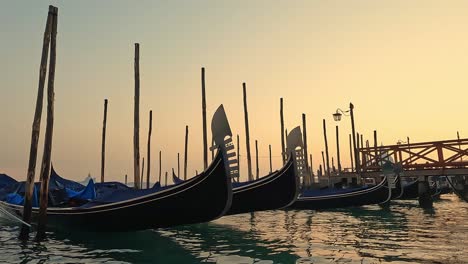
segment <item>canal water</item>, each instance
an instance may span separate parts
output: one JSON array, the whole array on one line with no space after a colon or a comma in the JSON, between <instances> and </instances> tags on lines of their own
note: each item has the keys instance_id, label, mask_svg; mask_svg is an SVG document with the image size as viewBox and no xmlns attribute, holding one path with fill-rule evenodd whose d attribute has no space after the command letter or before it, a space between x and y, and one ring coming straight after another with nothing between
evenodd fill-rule
<instances>
[{"instance_id":1,"label":"canal water","mask_svg":"<svg viewBox=\"0 0 468 264\"><path fill-rule=\"evenodd\" d=\"M47 242L22 244L17 240L18 227L4 223L0 223L0 263L444 263L468 263L468 204L459 200L455 195L442 195L441 200L434 203L434 210L424 210L418 207L418 201L392 201L391 207L369 206L320 212L312 211L280 210L225 217L213 222L175 228L127 233L82 233L50 232ZM119 221L117 218L108 221Z\"/></svg>"}]
</instances>

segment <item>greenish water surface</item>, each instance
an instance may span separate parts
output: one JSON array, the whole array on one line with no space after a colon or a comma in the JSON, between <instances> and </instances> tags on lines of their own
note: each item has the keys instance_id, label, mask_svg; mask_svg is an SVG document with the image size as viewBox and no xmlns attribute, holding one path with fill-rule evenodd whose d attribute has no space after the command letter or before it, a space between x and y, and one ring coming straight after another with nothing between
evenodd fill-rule
<instances>
[{"instance_id":1,"label":"greenish water surface","mask_svg":"<svg viewBox=\"0 0 468 264\"><path fill-rule=\"evenodd\" d=\"M468 205L451 194L442 196L441 200L434 203L434 210L426 210L419 208L417 201L392 201L391 207L370 206L319 212L303 210L279 210L224 217L213 222L175 228L126 233L85 233L49 232L47 241L39 244L31 242L25 245L17 241L18 227L4 223L0 223L0 263L445 263L468 263Z\"/></svg>"}]
</instances>

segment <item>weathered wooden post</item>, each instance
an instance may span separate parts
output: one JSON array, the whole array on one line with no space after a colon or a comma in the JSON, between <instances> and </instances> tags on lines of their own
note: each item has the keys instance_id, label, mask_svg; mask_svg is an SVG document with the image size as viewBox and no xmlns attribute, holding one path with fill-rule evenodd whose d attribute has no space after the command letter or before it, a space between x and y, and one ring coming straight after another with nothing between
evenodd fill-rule
<instances>
[{"instance_id":1,"label":"weathered wooden post","mask_svg":"<svg viewBox=\"0 0 468 264\"><path fill-rule=\"evenodd\" d=\"M360 159L361 161L360 156L360 151L359 153L360 145L360 135L359 133L355 133L357 134L356 139L357 137L356 142L356 154L355 156L357 160L355 160L357 165L356 164L356 169L359 168L359 172L360 172L361 166Z\"/></svg>"},{"instance_id":2,"label":"weathered wooden post","mask_svg":"<svg viewBox=\"0 0 468 264\"><path fill-rule=\"evenodd\" d=\"M336 127L336 136L337 152L337 159L338 173L341 173L341 165L340 154L339 137L339 128L337 124Z\"/></svg>"},{"instance_id":3,"label":"weathered wooden post","mask_svg":"<svg viewBox=\"0 0 468 264\"><path fill-rule=\"evenodd\" d=\"M259 141L255 140L256 156L256 179L260 178L259 177L259 166L258 161L259 163L258 158L258 142Z\"/></svg>"},{"instance_id":4,"label":"weathered wooden post","mask_svg":"<svg viewBox=\"0 0 468 264\"><path fill-rule=\"evenodd\" d=\"M285 137L284 130L285 132L284 124L283 107L283 98L280 98L280 115L281 133L281 148L282 146L281 153L283 162L283 166L286 162L285 143Z\"/></svg>"},{"instance_id":5,"label":"weathered wooden post","mask_svg":"<svg viewBox=\"0 0 468 264\"><path fill-rule=\"evenodd\" d=\"M101 158L101 182L102 184L105 180L105 151L106 133L107 115L108 99L105 99L104 102L104 113L103 122L102 139Z\"/></svg>"},{"instance_id":6,"label":"weathered wooden post","mask_svg":"<svg viewBox=\"0 0 468 264\"><path fill-rule=\"evenodd\" d=\"M308 156L307 133L306 116L304 112L302 115L303 135L303 139L304 155L305 159L304 160L306 168L306 173L307 171L304 181L304 183L307 188L311 186L310 177L311 171L309 171L309 168L307 156Z\"/></svg>"},{"instance_id":7,"label":"weathered wooden post","mask_svg":"<svg viewBox=\"0 0 468 264\"><path fill-rule=\"evenodd\" d=\"M269 161L270 169L270 173L272 173L272 159L271 148L271 144L269 144Z\"/></svg>"},{"instance_id":8,"label":"weathered wooden post","mask_svg":"<svg viewBox=\"0 0 468 264\"><path fill-rule=\"evenodd\" d=\"M332 162L332 166L331 167L333 172L336 172L336 170L334 162L334 157L332 156L331 158Z\"/></svg>"},{"instance_id":9,"label":"weathered wooden post","mask_svg":"<svg viewBox=\"0 0 468 264\"><path fill-rule=\"evenodd\" d=\"M312 154L310 154L310 172L311 182L312 184L315 183L314 172L313 167L313 163Z\"/></svg>"},{"instance_id":10,"label":"weathered wooden post","mask_svg":"<svg viewBox=\"0 0 468 264\"><path fill-rule=\"evenodd\" d=\"M151 161L151 143L152 125L152 110L150 110L149 115L149 129L148 134L147 153L147 179L146 188L149 189L150 187L150 179Z\"/></svg>"},{"instance_id":11,"label":"weathered wooden post","mask_svg":"<svg viewBox=\"0 0 468 264\"><path fill-rule=\"evenodd\" d=\"M329 184L331 182L330 177L331 177L330 172L329 157L328 144L327 139L326 126L325 119L323 119L323 129L325 145L326 157L326 165L327 175L329 180Z\"/></svg>"},{"instance_id":12,"label":"weathered wooden post","mask_svg":"<svg viewBox=\"0 0 468 264\"><path fill-rule=\"evenodd\" d=\"M177 154L177 167L178 165L177 170L177 175L180 179L181 176L180 173L180 156L178 152Z\"/></svg>"},{"instance_id":13,"label":"weathered wooden post","mask_svg":"<svg viewBox=\"0 0 468 264\"><path fill-rule=\"evenodd\" d=\"M358 144L356 144L356 134L355 129L354 110L354 105L351 103L349 104L351 121L352 129L352 135L354 154L354 160L356 173L360 173L359 154L357 150L358 146Z\"/></svg>"},{"instance_id":14,"label":"weathered wooden post","mask_svg":"<svg viewBox=\"0 0 468 264\"><path fill-rule=\"evenodd\" d=\"M239 173L240 171L240 163L241 165L240 158L240 143L239 136L237 133L237 153L238 169ZM239 181L240 179L240 172L237 180Z\"/></svg>"},{"instance_id":15,"label":"weathered wooden post","mask_svg":"<svg viewBox=\"0 0 468 264\"><path fill-rule=\"evenodd\" d=\"M244 112L245 120L246 140L246 147L247 155L248 175L248 180L251 181L253 180L252 168L251 163L250 142L249 127L248 116L247 101L246 88L246 84L244 81L243 86L243 92Z\"/></svg>"},{"instance_id":16,"label":"weathered wooden post","mask_svg":"<svg viewBox=\"0 0 468 264\"><path fill-rule=\"evenodd\" d=\"M162 151L159 151L159 182L162 187L162 180L161 182L162 178Z\"/></svg>"},{"instance_id":17,"label":"weathered wooden post","mask_svg":"<svg viewBox=\"0 0 468 264\"><path fill-rule=\"evenodd\" d=\"M168 186L168 173L166 170L165 175L165 186Z\"/></svg>"},{"instance_id":18,"label":"weathered wooden post","mask_svg":"<svg viewBox=\"0 0 468 264\"><path fill-rule=\"evenodd\" d=\"M127 185L128 181L127 183L128 178L127 180L128 176L126 173L125 178L125 185Z\"/></svg>"},{"instance_id":19,"label":"weathered wooden post","mask_svg":"<svg viewBox=\"0 0 468 264\"><path fill-rule=\"evenodd\" d=\"M425 208L432 208L433 206L433 199L430 190L430 188L427 176L420 176L418 179L418 200L420 207Z\"/></svg>"},{"instance_id":20,"label":"weathered wooden post","mask_svg":"<svg viewBox=\"0 0 468 264\"><path fill-rule=\"evenodd\" d=\"M377 131L375 129L374 132L374 147L375 163L378 168L379 165L379 161L380 163L379 159L380 159L378 151L377 135Z\"/></svg>"},{"instance_id":21,"label":"weathered wooden post","mask_svg":"<svg viewBox=\"0 0 468 264\"><path fill-rule=\"evenodd\" d=\"M203 153L204 165L204 169L206 169L208 165L208 154L207 139L207 135L206 114L206 104L205 83L205 69L203 66L201 69L202 95L202 109L203 129Z\"/></svg>"},{"instance_id":22,"label":"weathered wooden post","mask_svg":"<svg viewBox=\"0 0 468 264\"><path fill-rule=\"evenodd\" d=\"M325 164L326 164L325 162L324 151L321 151L322 157L322 165L323 165L321 169L321 175L325 175L326 173ZM330 185L330 179L328 179L328 185Z\"/></svg>"},{"instance_id":23,"label":"weathered wooden post","mask_svg":"<svg viewBox=\"0 0 468 264\"><path fill-rule=\"evenodd\" d=\"M354 154L352 146L352 143L351 134L349 134L349 142L350 152L351 168L352 173L354 170Z\"/></svg>"},{"instance_id":24,"label":"weathered wooden post","mask_svg":"<svg viewBox=\"0 0 468 264\"><path fill-rule=\"evenodd\" d=\"M49 8L45 30L43 38L43 45L40 65L39 74L38 94L37 95L36 106L32 128L30 151L27 176L25 187L25 197L23 217L23 221L28 224L31 222L32 196L34 190L35 172L37 157L37 150L40 131L41 119L43 103L43 98L45 81L47 69L47 65L50 42L54 8L53 6L49 6ZM20 233L19 238L22 240L28 240L30 229L28 225L23 224Z\"/></svg>"},{"instance_id":25,"label":"weathered wooden post","mask_svg":"<svg viewBox=\"0 0 468 264\"><path fill-rule=\"evenodd\" d=\"M184 180L187 180L187 164L188 148L188 135L189 131L188 129L188 125L186 125L185 141L185 145L184 162Z\"/></svg>"},{"instance_id":26,"label":"weathered wooden post","mask_svg":"<svg viewBox=\"0 0 468 264\"><path fill-rule=\"evenodd\" d=\"M145 161L144 163L145 159L143 157L142 159L142 167L141 171L140 184L141 189L143 189L143 181L144 175Z\"/></svg>"},{"instance_id":27,"label":"weathered wooden post","mask_svg":"<svg viewBox=\"0 0 468 264\"><path fill-rule=\"evenodd\" d=\"M140 184L139 176L140 170L140 166L139 137L139 115L140 93L140 87L139 64L139 43L135 43L134 67L135 94L134 97L134 134L133 138L134 148L134 177L135 189L140 189L139 182Z\"/></svg>"},{"instance_id":28,"label":"weathered wooden post","mask_svg":"<svg viewBox=\"0 0 468 264\"><path fill-rule=\"evenodd\" d=\"M47 216L48 194L50 171L53 135L54 115L54 84L55 78L56 56L56 42L57 28L58 8L53 6L52 26L51 29L50 52L50 60L48 77L47 102L47 117L43 157L41 168L41 186L39 203L40 201L40 207L38 221L38 227L36 235L36 240L39 241L45 238L45 232L47 221Z\"/></svg>"}]
</instances>

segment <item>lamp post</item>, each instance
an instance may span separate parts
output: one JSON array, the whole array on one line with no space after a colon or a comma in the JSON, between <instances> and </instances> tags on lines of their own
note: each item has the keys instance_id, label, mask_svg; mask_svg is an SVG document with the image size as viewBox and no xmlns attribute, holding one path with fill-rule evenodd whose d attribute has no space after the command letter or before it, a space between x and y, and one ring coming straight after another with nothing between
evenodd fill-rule
<instances>
[{"instance_id":1,"label":"lamp post","mask_svg":"<svg viewBox=\"0 0 468 264\"><path fill-rule=\"evenodd\" d=\"M352 135L354 154L354 159L356 171L356 173L360 173L360 167L358 154L356 146L356 137L354 121L354 114L353 112L354 106L351 102L349 105L349 110L344 111L339 108L336 111L333 115L334 120L336 121L340 121L342 116L342 115L349 116L351 117Z\"/></svg>"}]
</instances>

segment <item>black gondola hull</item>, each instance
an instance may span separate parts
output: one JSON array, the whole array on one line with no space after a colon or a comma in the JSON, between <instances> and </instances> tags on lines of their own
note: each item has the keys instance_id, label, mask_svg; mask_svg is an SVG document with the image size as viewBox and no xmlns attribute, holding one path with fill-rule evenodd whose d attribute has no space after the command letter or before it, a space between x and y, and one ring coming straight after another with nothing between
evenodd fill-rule
<instances>
[{"instance_id":1,"label":"black gondola hull","mask_svg":"<svg viewBox=\"0 0 468 264\"><path fill-rule=\"evenodd\" d=\"M222 156L219 152L210 167L203 173L183 183L159 192L125 201L86 208L48 208L48 223L53 226L100 231L130 231L154 228L169 227L211 221L224 215L230 207L232 199L232 191L231 180L227 176ZM23 206L16 206L2 203L19 214ZM33 217L37 217L38 209L33 208Z\"/></svg>"},{"instance_id":2,"label":"black gondola hull","mask_svg":"<svg viewBox=\"0 0 468 264\"><path fill-rule=\"evenodd\" d=\"M323 209L330 209L373 204L377 204L385 202L389 199L389 191L386 178L384 181L373 187L367 189L351 192L340 194L336 194L317 196L301 196L288 208L295 209L308 209L312 210Z\"/></svg>"},{"instance_id":3,"label":"black gondola hull","mask_svg":"<svg viewBox=\"0 0 468 264\"><path fill-rule=\"evenodd\" d=\"M279 209L289 206L291 204L297 199L299 186L298 180L296 176L292 159L289 159L288 161L282 169L249 184L239 187L233 189L233 199L231 207L227 214L229 215L236 214L259 211Z\"/></svg>"}]
</instances>

